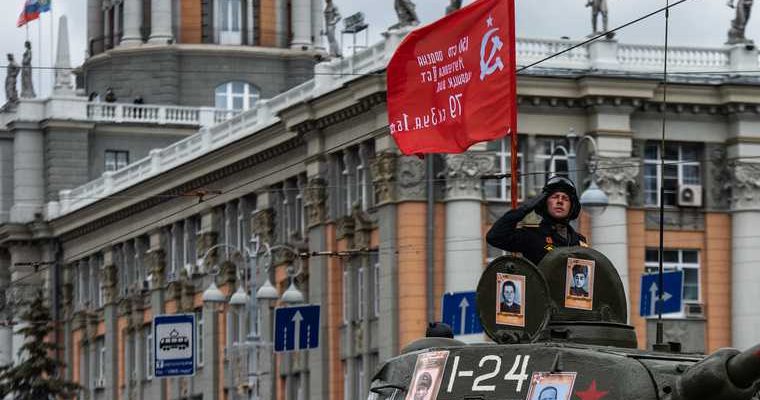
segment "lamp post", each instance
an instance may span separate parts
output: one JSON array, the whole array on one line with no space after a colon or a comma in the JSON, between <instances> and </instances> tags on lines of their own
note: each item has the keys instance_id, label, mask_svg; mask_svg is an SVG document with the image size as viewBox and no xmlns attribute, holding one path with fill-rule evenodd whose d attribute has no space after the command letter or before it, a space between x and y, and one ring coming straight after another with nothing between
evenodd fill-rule
<instances>
[{"instance_id":1,"label":"lamp post","mask_svg":"<svg viewBox=\"0 0 760 400\"><path fill-rule=\"evenodd\" d=\"M232 312L238 319L239 337L243 336L241 331L244 324L240 317L244 315L244 309L248 308L249 321L247 328L248 332L245 336L245 341L229 344L241 353L245 352L248 356L248 372L247 377L248 399L269 399L272 384L260 385L259 377L263 375L271 375L271 371L259 371L259 347L272 347L272 337L271 310L274 302L279 300L288 305L298 304L304 302L304 294L295 286L295 277L302 272L302 268L298 252L292 247L283 245L270 246L266 243L259 243L258 238L252 235L249 246L239 247L221 243L211 247L203 254L202 263L215 249L222 248L232 250L244 257L247 263L247 273L238 271L238 288L230 297L228 302ZM290 283L288 288L281 297L271 281L269 272L272 266L272 250L285 249L295 255L298 262L298 269L289 265L288 272ZM208 288L204 291L203 298L204 303L224 303L228 300L212 280ZM260 316L259 301L265 304L269 313L264 317L268 320L265 326L266 337L262 338L260 334L259 324ZM258 283L258 259L261 252L266 260L263 273L264 281L259 287ZM210 273L215 276L218 272L218 268L214 267L215 271ZM271 357L271 352L267 353Z\"/></svg>"},{"instance_id":2,"label":"lamp post","mask_svg":"<svg viewBox=\"0 0 760 400\"><path fill-rule=\"evenodd\" d=\"M589 186L582 193L579 200L582 206L587 212L593 216L601 215L605 210L609 203L608 197L604 191L600 189L596 183L595 175L597 164L594 159L588 161L589 170L591 177ZM568 144L568 148L564 150L568 157L568 169L570 177L574 184L579 185L579 178L577 164L577 151L584 142L591 144L592 149L589 158L596 156L597 150L597 146L593 137L585 135L579 138L574 128L569 128L566 138Z\"/></svg>"}]
</instances>

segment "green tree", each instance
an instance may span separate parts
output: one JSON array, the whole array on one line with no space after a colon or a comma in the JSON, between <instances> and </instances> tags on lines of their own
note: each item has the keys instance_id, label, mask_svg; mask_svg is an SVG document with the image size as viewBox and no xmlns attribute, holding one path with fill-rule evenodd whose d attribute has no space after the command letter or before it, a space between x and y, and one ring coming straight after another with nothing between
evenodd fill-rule
<instances>
[{"instance_id":1,"label":"green tree","mask_svg":"<svg viewBox=\"0 0 760 400\"><path fill-rule=\"evenodd\" d=\"M64 398L70 398L76 395L80 388L78 384L66 381L60 377L64 363L52 356L58 347L55 343L45 340L54 329L49 309L45 303L43 293L38 291L33 301L23 314L22 319L26 324L19 332L24 335L25 343L20 349L19 354L22 359L19 363L0 367L0 398L4 398L9 394L13 394L15 400L38 400Z\"/></svg>"}]
</instances>

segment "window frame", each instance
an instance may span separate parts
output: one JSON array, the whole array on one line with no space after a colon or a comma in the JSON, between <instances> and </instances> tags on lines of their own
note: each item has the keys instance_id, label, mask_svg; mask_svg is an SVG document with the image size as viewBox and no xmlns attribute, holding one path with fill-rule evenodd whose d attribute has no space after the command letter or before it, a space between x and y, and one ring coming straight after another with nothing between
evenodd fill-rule
<instances>
[{"instance_id":1,"label":"window frame","mask_svg":"<svg viewBox=\"0 0 760 400\"><path fill-rule=\"evenodd\" d=\"M222 110L235 111L243 111L253 108L261 98L261 92L259 88L249 82L241 81L228 81L216 86L214 90L215 108ZM235 108L235 99L242 99L242 108ZM242 84L242 92L237 92L235 85Z\"/></svg>"},{"instance_id":2,"label":"window frame","mask_svg":"<svg viewBox=\"0 0 760 400\"><path fill-rule=\"evenodd\" d=\"M701 265L701 257L699 249L674 249L671 248L663 250L663 254L676 252L677 256L677 261L664 261L663 266L664 272L679 271L684 271L684 280L681 294L684 304L703 304ZM645 248L645 258L644 273L647 274L657 273L659 269L659 260L647 258L653 251L659 259L659 251L655 248ZM686 289L687 285L686 276L687 270L693 270L692 273L696 273L697 281L696 287L697 299L686 299ZM696 262L688 262L684 261L684 252L693 252L696 256ZM671 318L678 318L686 316L684 312L662 314L667 317Z\"/></svg>"},{"instance_id":3,"label":"window frame","mask_svg":"<svg viewBox=\"0 0 760 400\"><path fill-rule=\"evenodd\" d=\"M647 207L659 207L661 200L662 176L662 167L661 163L662 155L662 150L658 142L652 141L647 141L644 145L644 167L642 173L643 186L642 188L644 205ZM664 161L666 168L671 165L675 165L677 170L676 177L676 186L674 196L675 200L675 204L665 204L665 207L674 208L678 207L678 191L681 186L687 184L701 185L703 183L702 176L702 164L697 157L697 161L692 161L684 160L684 146L692 146L695 153L700 154L701 150L699 143L691 142L666 142L665 146L674 145L678 147L678 159L665 159ZM698 182L688 182L689 178L685 176L684 170L689 167L697 167L697 172ZM656 147L657 157L653 159L648 157L648 146ZM648 186L647 181L655 178L655 188L654 192L647 189ZM656 199L655 203L649 200L652 193ZM648 173L653 167L655 171L654 177Z\"/></svg>"},{"instance_id":4,"label":"window frame","mask_svg":"<svg viewBox=\"0 0 760 400\"><path fill-rule=\"evenodd\" d=\"M494 182L491 180L486 180L482 186L486 201L511 203L511 180L506 178ZM494 153L497 159L498 167L498 173L504 174L510 172L511 164L511 153L509 137L505 137L495 141L491 141L487 145L498 142L499 148L495 150L487 149L487 151ZM525 161L523 145L523 141L518 135L518 163L520 171L525 171ZM525 174L520 174L518 181L518 202L524 201ZM489 188L495 187L497 196L489 196Z\"/></svg>"},{"instance_id":5,"label":"window frame","mask_svg":"<svg viewBox=\"0 0 760 400\"><path fill-rule=\"evenodd\" d=\"M104 171L108 172L112 172L117 171L129 165L129 150L124 150L106 149L104 153Z\"/></svg>"}]
</instances>

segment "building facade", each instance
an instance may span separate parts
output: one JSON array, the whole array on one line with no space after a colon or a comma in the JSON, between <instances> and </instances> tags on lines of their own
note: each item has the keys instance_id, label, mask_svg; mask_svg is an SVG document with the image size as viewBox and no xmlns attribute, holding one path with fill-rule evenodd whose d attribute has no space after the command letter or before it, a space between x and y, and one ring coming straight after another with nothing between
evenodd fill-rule
<instances>
[{"instance_id":1,"label":"building facade","mask_svg":"<svg viewBox=\"0 0 760 400\"><path fill-rule=\"evenodd\" d=\"M760 152L760 80L738 72L758 63L758 53L743 46L719 48L670 48L672 71L665 104L661 72L665 49L657 46L624 45L610 39L586 45L526 71L518 77L519 153L512 155L505 139L481 144L463 154L435 156L431 175L422 159L400 156L387 127L384 68L405 31L389 31L385 40L349 58L314 65L314 77L224 122L200 128L198 132L112 173L75 187L44 204L44 218L5 226L0 241L11 249L7 265L9 284L47 284L60 321L58 336L68 378L84 385L83 399L151 399L364 399L373 373L381 363L424 334L427 322L439 315L442 293L474 289L486 261L502 253L486 246L483 234L510 205L507 182L480 180L482 174L507 171L511 156L520 159L520 201L537 194L548 175L570 173L566 135L571 130L595 138L595 156L580 148L579 167L591 159L597 165L594 177L580 172L579 187L594 178L611 200L603 214L581 216L578 227L613 263L623 279L640 348L651 348L653 328L638 316L641 275L657 265L658 205L666 205L664 267L684 271L684 312L666 317L666 339L682 342L687 351L712 351L728 345L744 349L760 341L760 315L755 306L760 274L753 265L759 257L753 228L760 220L760 164L755 163ZM204 292L214 283L228 297L242 284L253 293L270 278L282 294L292 281L310 303L322 305L319 349L274 355L272 348L273 309L282 303L261 301L241 311L226 303L204 302ZM154 378L152 320L156 314L195 313L198 322L197 373L192 378ZM524 65L575 44L569 41L518 39L518 63ZM240 255L258 243L277 249L252 263ZM330 252L298 260L277 245L305 253ZM52 260L44 266L21 266L23 261ZM666 113L664 153L658 146Z\"/></svg>"}]
</instances>

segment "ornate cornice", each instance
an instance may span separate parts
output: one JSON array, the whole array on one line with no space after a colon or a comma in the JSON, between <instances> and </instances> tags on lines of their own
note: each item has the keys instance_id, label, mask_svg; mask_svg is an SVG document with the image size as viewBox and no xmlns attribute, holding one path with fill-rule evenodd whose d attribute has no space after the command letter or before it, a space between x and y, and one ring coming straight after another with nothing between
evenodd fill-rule
<instances>
[{"instance_id":1,"label":"ornate cornice","mask_svg":"<svg viewBox=\"0 0 760 400\"><path fill-rule=\"evenodd\" d=\"M610 205L619 205L626 206L628 203L629 188L636 183L636 179L639 173L639 169L640 159L627 157L599 157L596 159L597 167L595 172L596 182L599 186L608 196Z\"/></svg>"},{"instance_id":2,"label":"ornate cornice","mask_svg":"<svg viewBox=\"0 0 760 400\"><path fill-rule=\"evenodd\" d=\"M489 154L467 153L463 153L444 156L446 166L443 174L446 179L445 190L445 200L451 200L470 199L477 200L481 200L483 196L480 175L491 172L495 165L495 161L494 156Z\"/></svg>"}]
</instances>

